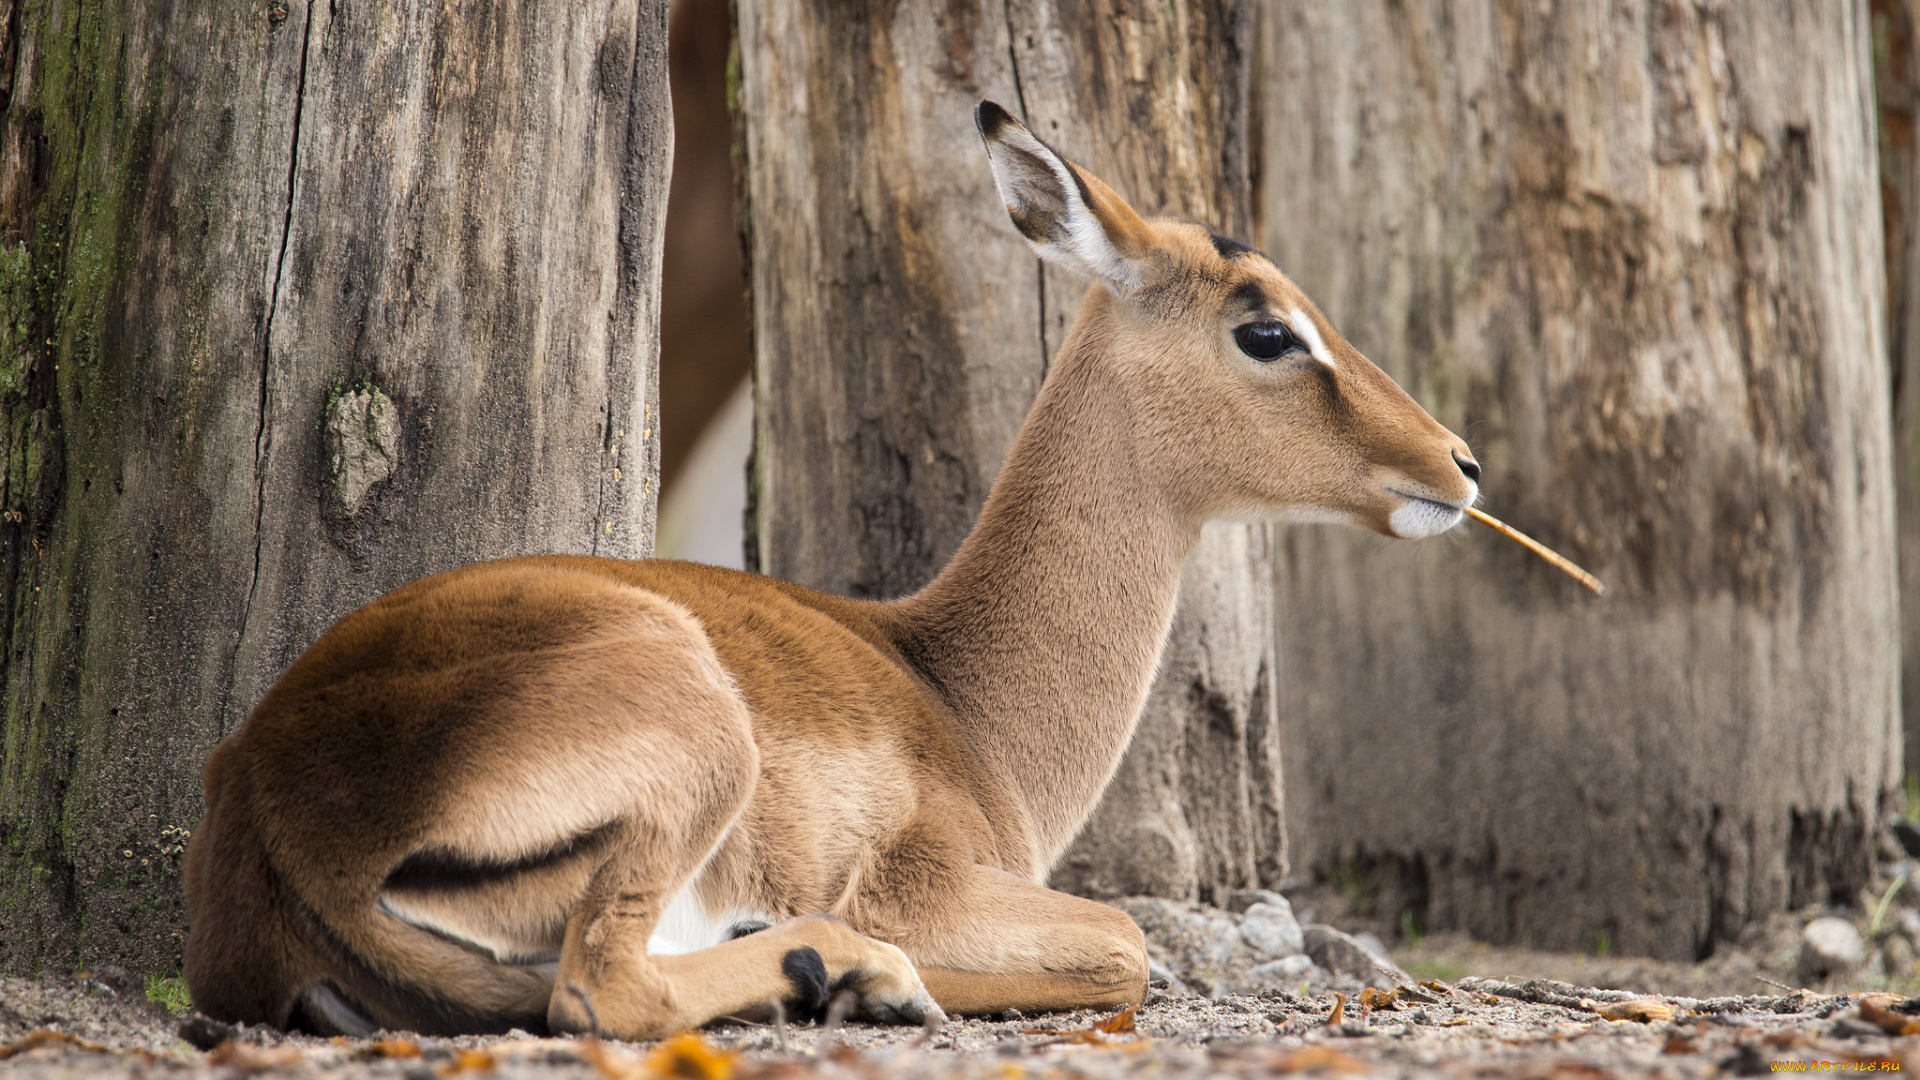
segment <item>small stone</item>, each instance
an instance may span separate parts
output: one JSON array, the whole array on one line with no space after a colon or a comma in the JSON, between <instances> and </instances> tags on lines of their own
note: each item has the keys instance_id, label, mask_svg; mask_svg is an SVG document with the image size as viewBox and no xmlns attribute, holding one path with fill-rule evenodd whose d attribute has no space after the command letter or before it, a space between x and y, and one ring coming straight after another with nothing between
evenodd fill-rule
<instances>
[{"instance_id":1,"label":"small stone","mask_svg":"<svg viewBox=\"0 0 1920 1080\"><path fill-rule=\"evenodd\" d=\"M1852 971L1865 960L1865 946L1857 928L1849 921L1838 917L1826 916L1812 920L1803 930L1799 966L1800 977L1806 982L1815 983Z\"/></svg>"},{"instance_id":2,"label":"small stone","mask_svg":"<svg viewBox=\"0 0 1920 1080\"><path fill-rule=\"evenodd\" d=\"M1290 910L1290 905L1281 894L1268 890L1255 889L1238 891L1232 894L1226 906L1231 911L1237 914L1245 913L1248 909L1257 904L1265 904L1278 907L1286 907Z\"/></svg>"},{"instance_id":3,"label":"small stone","mask_svg":"<svg viewBox=\"0 0 1920 1080\"><path fill-rule=\"evenodd\" d=\"M1276 894L1269 894L1274 902L1263 901L1252 904L1246 909L1239 931L1240 937L1255 954L1264 959L1276 959L1303 954L1305 947L1303 931L1294 916L1290 904Z\"/></svg>"},{"instance_id":4,"label":"small stone","mask_svg":"<svg viewBox=\"0 0 1920 1080\"><path fill-rule=\"evenodd\" d=\"M236 1028L196 1012L178 1025L176 1032L181 1039L198 1050L209 1051L236 1036Z\"/></svg>"},{"instance_id":5,"label":"small stone","mask_svg":"<svg viewBox=\"0 0 1920 1080\"><path fill-rule=\"evenodd\" d=\"M1248 972L1249 979L1256 982L1292 984L1301 980L1314 966L1312 958L1304 955L1294 955L1257 965Z\"/></svg>"},{"instance_id":6,"label":"small stone","mask_svg":"<svg viewBox=\"0 0 1920 1080\"><path fill-rule=\"evenodd\" d=\"M1338 976L1348 977L1383 990L1414 983L1411 977L1386 958L1367 949L1361 942L1334 927L1316 924L1303 928L1304 948L1316 965Z\"/></svg>"}]
</instances>

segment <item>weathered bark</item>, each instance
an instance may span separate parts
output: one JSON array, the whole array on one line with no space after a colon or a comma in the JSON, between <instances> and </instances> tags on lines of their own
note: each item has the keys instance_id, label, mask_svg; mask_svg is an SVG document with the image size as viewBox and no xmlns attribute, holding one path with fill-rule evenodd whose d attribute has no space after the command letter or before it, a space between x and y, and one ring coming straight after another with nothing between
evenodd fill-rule
<instances>
[{"instance_id":1,"label":"weathered bark","mask_svg":"<svg viewBox=\"0 0 1920 1080\"><path fill-rule=\"evenodd\" d=\"M644 555L650 546L655 448L649 437L661 222L671 137L666 95L664 1L393 6L194 3L23 3L7 24L5 111L0 127L0 313L6 455L0 584L6 655L0 904L13 913L0 932L0 970L109 959L147 970L177 967L183 929L176 860L201 811L200 762L299 650L347 610L413 576L528 549Z\"/></svg>"},{"instance_id":2,"label":"weathered bark","mask_svg":"<svg viewBox=\"0 0 1920 1080\"><path fill-rule=\"evenodd\" d=\"M1297 528L1279 539L1280 644L1292 838L1301 864L1354 870L1381 904L1408 910L1422 924L1554 948L1591 948L1602 931L1622 950L1690 958L1787 905L1850 900L1869 872L1874 821L1899 769L1893 498L1883 327L1883 277L1866 4L1786 0L1723 5L1678 1L1473 4L1379 0L1334 6L1288 0L1263 29L1263 204L1268 246L1353 340L1473 445L1485 468L1485 505L1595 570L1613 589L1600 603L1515 546L1482 531L1442 544L1391 548L1341 531Z\"/></svg>"},{"instance_id":3,"label":"weathered bark","mask_svg":"<svg viewBox=\"0 0 1920 1080\"><path fill-rule=\"evenodd\" d=\"M927 581L964 538L1086 285L1041 267L1007 222L970 117L978 99L997 99L1145 210L1182 214L1240 234L1251 226L1247 171L1250 4L1180 2L1139 10L1113 3L951 2L939 5L741 0L738 10L757 409L751 550L763 572L855 596L903 595ZM1265 529L1213 528L1189 564L1167 662L1138 736L1106 800L1059 869L1057 884L1096 894L1150 892L1211 897L1283 874Z\"/></svg>"},{"instance_id":4,"label":"weathered bark","mask_svg":"<svg viewBox=\"0 0 1920 1080\"><path fill-rule=\"evenodd\" d=\"M1892 401L1902 652L1901 676L1905 768L1911 773L1920 762L1920 146L1915 143L1920 124L1920 3L1915 0L1871 0L1885 256L1890 388Z\"/></svg>"}]
</instances>

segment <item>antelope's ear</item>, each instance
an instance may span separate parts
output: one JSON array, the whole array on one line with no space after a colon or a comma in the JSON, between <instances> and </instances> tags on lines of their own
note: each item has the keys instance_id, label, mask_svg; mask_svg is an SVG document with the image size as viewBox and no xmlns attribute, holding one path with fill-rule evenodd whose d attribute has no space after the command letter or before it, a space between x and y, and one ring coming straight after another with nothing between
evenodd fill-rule
<instances>
[{"instance_id":1,"label":"antelope's ear","mask_svg":"<svg viewBox=\"0 0 1920 1080\"><path fill-rule=\"evenodd\" d=\"M1152 233L1138 214L1102 181L1059 156L996 103L983 100L976 109L976 123L986 145L995 181L1014 224L1041 256L1103 281L1117 294L1123 295L1143 284L1145 260L1154 248Z\"/></svg>"}]
</instances>

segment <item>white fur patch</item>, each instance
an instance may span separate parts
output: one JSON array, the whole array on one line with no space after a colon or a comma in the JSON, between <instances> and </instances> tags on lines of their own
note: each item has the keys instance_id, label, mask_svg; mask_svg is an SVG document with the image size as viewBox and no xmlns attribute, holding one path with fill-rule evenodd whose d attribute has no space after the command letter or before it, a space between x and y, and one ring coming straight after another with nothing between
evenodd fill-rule
<instances>
[{"instance_id":1,"label":"white fur patch","mask_svg":"<svg viewBox=\"0 0 1920 1080\"><path fill-rule=\"evenodd\" d=\"M1290 326L1296 335L1306 343L1312 356L1319 361L1335 371L1339 370L1338 366L1324 342L1314 321L1302 309L1296 308L1288 312Z\"/></svg>"},{"instance_id":2,"label":"white fur patch","mask_svg":"<svg viewBox=\"0 0 1920 1080\"><path fill-rule=\"evenodd\" d=\"M1389 526L1398 537L1410 539L1418 539L1432 536L1452 528L1462 520L1465 512L1443 504L1416 498L1406 498L1401 505L1389 515Z\"/></svg>"},{"instance_id":3,"label":"white fur patch","mask_svg":"<svg viewBox=\"0 0 1920 1080\"><path fill-rule=\"evenodd\" d=\"M727 941L732 930L743 923L774 923L773 917L743 910L729 910L718 913L710 912L696 895L697 878L681 889L672 899L649 938L647 949L648 955L682 955L713 947Z\"/></svg>"}]
</instances>

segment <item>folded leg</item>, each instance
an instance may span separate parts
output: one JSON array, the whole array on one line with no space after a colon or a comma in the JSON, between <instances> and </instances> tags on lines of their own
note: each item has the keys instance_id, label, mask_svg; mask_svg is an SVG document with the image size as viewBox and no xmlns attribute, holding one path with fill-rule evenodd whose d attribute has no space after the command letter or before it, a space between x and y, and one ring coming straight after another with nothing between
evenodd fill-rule
<instances>
[{"instance_id":1,"label":"folded leg","mask_svg":"<svg viewBox=\"0 0 1920 1080\"><path fill-rule=\"evenodd\" d=\"M1142 932L1125 913L1103 904L1044 888L992 867L974 866L963 872L960 891L930 910L898 912L881 921L896 927L884 934L911 957L924 984L943 1010L953 1014L984 1014L1008 1010L1047 1011L1140 1004L1145 998L1148 961Z\"/></svg>"}]
</instances>

